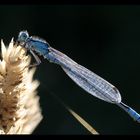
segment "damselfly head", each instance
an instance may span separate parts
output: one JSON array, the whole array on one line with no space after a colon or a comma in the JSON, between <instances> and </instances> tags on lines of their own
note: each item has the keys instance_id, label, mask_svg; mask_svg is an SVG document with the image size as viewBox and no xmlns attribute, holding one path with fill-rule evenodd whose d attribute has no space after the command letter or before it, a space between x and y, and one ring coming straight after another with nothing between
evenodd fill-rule
<instances>
[{"instance_id":1,"label":"damselfly head","mask_svg":"<svg viewBox=\"0 0 140 140\"><path fill-rule=\"evenodd\" d=\"M19 45L24 45L29 37L29 35L27 31L21 31L18 36L18 37L17 41Z\"/></svg>"}]
</instances>

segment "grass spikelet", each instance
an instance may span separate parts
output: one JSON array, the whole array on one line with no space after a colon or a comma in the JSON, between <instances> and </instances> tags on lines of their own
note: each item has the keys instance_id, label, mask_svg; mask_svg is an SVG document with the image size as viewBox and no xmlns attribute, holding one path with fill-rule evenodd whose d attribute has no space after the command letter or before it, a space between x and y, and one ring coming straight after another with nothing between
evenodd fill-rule
<instances>
[{"instance_id":1,"label":"grass spikelet","mask_svg":"<svg viewBox=\"0 0 140 140\"><path fill-rule=\"evenodd\" d=\"M41 110L39 104L39 97L37 96L37 92L36 90L39 85L39 83L37 80L33 80L33 76L36 68L32 68L30 71L27 66L30 64L30 57L26 55L26 50L23 48L19 46L14 46L12 40L8 48L6 48L2 40L1 42L2 59L0 62L0 134L31 134L36 127L42 119Z\"/></svg>"}]
</instances>

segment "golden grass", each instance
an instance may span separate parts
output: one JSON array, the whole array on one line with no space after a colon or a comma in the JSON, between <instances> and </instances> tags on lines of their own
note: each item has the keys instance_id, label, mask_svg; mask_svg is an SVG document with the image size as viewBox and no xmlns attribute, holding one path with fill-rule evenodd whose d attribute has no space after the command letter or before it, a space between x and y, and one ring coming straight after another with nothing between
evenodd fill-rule
<instances>
[{"instance_id":1,"label":"golden grass","mask_svg":"<svg viewBox=\"0 0 140 140\"><path fill-rule=\"evenodd\" d=\"M39 85L39 83L37 80L33 80L33 76L36 68L32 68L30 71L28 67L27 67L30 63L30 57L26 55L26 50L19 46L13 46L13 41L11 41L8 48L6 48L2 40L1 42L2 60L0 60L0 134L31 134L36 127L40 122L42 119L41 110L39 104L39 96L37 96L37 92L36 90Z\"/></svg>"}]
</instances>

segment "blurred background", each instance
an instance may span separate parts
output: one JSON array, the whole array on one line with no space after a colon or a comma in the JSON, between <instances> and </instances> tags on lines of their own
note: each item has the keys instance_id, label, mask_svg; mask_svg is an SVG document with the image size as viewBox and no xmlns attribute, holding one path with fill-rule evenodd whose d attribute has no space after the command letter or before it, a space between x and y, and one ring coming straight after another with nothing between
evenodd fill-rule
<instances>
[{"instance_id":1,"label":"blurred background","mask_svg":"<svg viewBox=\"0 0 140 140\"><path fill-rule=\"evenodd\" d=\"M99 5L22 5L0 5L0 15L1 19L0 26L0 38L8 45L12 37L17 38L19 31L26 30L32 35L36 35L45 39L54 48L66 54L75 61L96 73L117 87L121 93L123 102L129 105L138 112L140 113L140 93L139 89L140 85L139 81L140 77L140 6L134 6L119 5L115 6ZM96 129L101 134L107 134L111 135L116 134L120 135L123 134L140 134L140 125L128 116L125 112L115 105L100 100L92 96L76 85L65 73L59 66L50 63L42 58L41 57L42 63L37 69L34 78L40 80L40 85L38 89L38 94L40 97L40 104L44 118L35 130L33 134L90 134L84 127L77 122L75 118L70 115L70 114L50 93L55 94Z\"/></svg>"}]
</instances>

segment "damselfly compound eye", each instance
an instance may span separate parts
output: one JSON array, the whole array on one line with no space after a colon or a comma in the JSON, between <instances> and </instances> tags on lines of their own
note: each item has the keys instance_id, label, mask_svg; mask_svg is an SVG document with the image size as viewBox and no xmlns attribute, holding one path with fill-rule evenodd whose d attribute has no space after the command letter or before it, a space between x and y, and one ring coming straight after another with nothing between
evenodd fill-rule
<instances>
[{"instance_id":1,"label":"damselfly compound eye","mask_svg":"<svg viewBox=\"0 0 140 140\"><path fill-rule=\"evenodd\" d=\"M17 42L18 40L19 44L24 44L27 40L29 37L29 35L27 31L21 31L18 36Z\"/></svg>"}]
</instances>

